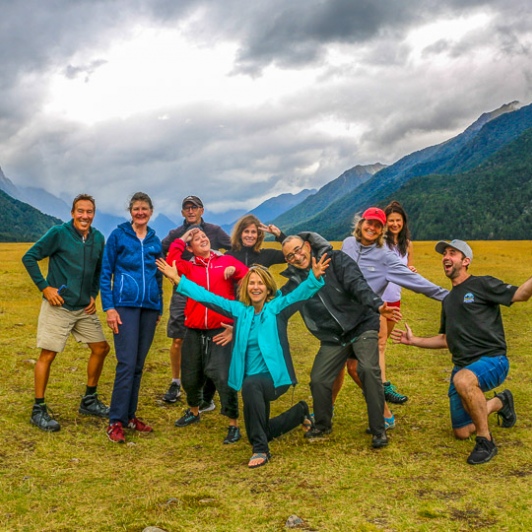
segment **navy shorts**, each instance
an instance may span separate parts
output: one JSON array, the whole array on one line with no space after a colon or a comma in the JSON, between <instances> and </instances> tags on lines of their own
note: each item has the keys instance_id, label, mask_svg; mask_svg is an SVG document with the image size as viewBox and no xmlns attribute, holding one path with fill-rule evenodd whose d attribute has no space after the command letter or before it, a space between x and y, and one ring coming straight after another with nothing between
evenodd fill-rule
<instances>
[{"instance_id":1,"label":"navy shorts","mask_svg":"<svg viewBox=\"0 0 532 532\"><path fill-rule=\"evenodd\" d=\"M468 366L462 367L454 367L451 374L451 381L448 393L450 404L450 409L452 426L455 430L473 423L471 418L465 409L454 385L453 380L456 373L461 370L466 369L474 373L478 380L480 389L484 392L490 391L503 383L507 376L509 369L509 363L508 358L504 355L491 357L491 356L482 357Z\"/></svg>"}]
</instances>

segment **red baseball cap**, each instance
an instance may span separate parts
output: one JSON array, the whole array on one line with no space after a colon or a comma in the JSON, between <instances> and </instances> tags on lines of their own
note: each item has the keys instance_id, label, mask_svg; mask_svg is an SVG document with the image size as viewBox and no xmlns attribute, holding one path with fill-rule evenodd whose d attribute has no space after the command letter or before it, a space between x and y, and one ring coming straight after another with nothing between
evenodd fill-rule
<instances>
[{"instance_id":1,"label":"red baseball cap","mask_svg":"<svg viewBox=\"0 0 532 532\"><path fill-rule=\"evenodd\" d=\"M381 222L383 226L386 225L387 218L385 212L381 209L374 207L370 207L363 213L362 218L366 220L375 220Z\"/></svg>"}]
</instances>

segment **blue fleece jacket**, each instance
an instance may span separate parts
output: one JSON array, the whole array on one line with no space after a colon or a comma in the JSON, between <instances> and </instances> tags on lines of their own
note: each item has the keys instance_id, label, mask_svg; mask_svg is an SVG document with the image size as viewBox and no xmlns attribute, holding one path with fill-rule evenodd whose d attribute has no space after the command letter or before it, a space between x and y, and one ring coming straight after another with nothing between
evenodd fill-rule
<instances>
[{"instance_id":1,"label":"blue fleece jacket","mask_svg":"<svg viewBox=\"0 0 532 532\"><path fill-rule=\"evenodd\" d=\"M129 222L125 222L117 227L110 235L105 245L100 283L100 288L103 311L118 307L139 307L156 310L162 314L162 274L158 271L155 260L163 256L161 243L154 230L148 227L147 235L143 240L139 239Z\"/></svg>"},{"instance_id":2,"label":"blue fleece jacket","mask_svg":"<svg viewBox=\"0 0 532 532\"><path fill-rule=\"evenodd\" d=\"M297 310L296 306L288 308L295 303L312 297L324 284L323 278L317 279L311 271L307 279L294 290L288 294L283 296L280 292L271 300L265 303L261 313L258 331L258 339L259 347L275 387L297 383L289 350L286 328L289 316ZM177 292L208 306L215 307L218 312L234 317L233 351L229 370L228 385L237 391L241 389L245 372L246 363L245 359L250 328L252 323L255 310L253 306L245 305L239 301L225 299L206 290L183 276L177 288Z\"/></svg>"}]
</instances>

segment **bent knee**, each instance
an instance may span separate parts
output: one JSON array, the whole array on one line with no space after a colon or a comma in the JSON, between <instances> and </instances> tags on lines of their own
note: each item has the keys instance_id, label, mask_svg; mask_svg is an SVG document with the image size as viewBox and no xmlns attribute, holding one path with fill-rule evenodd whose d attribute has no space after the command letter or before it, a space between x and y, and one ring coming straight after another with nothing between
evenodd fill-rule
<instances>
[{"instance_id":1,"label":"bent knee","mask_svg":"<svg viewBox=\"0 0 532 532\"><path fill-rule=\"evenodd\" d=\"M475 426L472 424L466 426L458 428L453 428L453 433L456 439L463 440L467 439L476 432Z\"/></svg>"}]
</instances>

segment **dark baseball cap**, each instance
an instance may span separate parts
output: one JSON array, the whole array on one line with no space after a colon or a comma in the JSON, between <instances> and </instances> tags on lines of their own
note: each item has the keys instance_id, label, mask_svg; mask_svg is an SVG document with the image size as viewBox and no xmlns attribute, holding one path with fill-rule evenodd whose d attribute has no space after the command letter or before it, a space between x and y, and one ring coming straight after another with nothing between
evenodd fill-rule
<instances>
[{"instance_id":1,"label":"dark baseball cap","mask_svg":"<svg viewBox=\"0 0 532 532\"><path fill-rule=\"evenodd\" d=\"M187 203L191 203L196 206L200 208L204 207L202 202L200 198L196 196L192 195L184 198L182 202L182 208L184 208Z\"/></svg>"}]
</instances>

